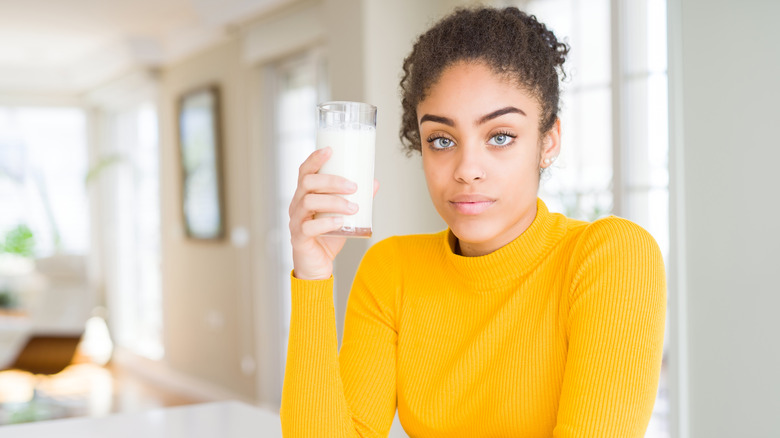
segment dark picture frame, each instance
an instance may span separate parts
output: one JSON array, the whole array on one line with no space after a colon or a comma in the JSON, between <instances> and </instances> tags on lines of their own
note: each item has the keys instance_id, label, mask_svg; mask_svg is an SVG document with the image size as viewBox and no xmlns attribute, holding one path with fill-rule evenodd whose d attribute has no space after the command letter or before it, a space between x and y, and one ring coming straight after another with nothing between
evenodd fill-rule
<instances>
[{"instance_id":1,"label":"dark picture frame","mask_svg":"<svg viewBox=\"0 0 780 438\"><path fill-rule=\"evenodd\" d=\"M201 240L219 240L225 237L225 222L222 163L220 92L218 85L208 85L185 93L179 98L177 115L178 135L182 176L182 194L181 203L185 233L189 238Z\"/></svg>"}]
</instances>

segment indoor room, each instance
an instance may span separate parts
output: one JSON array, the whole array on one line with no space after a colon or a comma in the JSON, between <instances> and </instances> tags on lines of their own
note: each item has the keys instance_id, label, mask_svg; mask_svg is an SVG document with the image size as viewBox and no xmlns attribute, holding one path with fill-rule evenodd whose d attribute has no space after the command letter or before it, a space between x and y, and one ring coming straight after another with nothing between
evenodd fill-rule
<instances>
[{"instance_id":1,"label":"indoor room","mask_svg":"<svg viewBox=\"0 0 780 438\"><path fill-rule=\"evenodd\" d=\"M369 250L395 236L449 233L453 251L468 250L434 198L431 151L406 147L398 132L406 122L401 92L409 73L404 64L419 36L458 8L515 7L544 23L569 50L561 70L556 149L534 178L544 211L595 224L623 217L647 232L659 257L661 311L655 344L621 344L627 352L652 351L656 359L641 395L647 400L641 433L578 434L561 426L552 436L643 436L649 438L780 438L780 343L773 339L780 331L780 287L773 275L780 266L780 232L769 220L778 216L780 142L769 132L778 117L780 62L780 1L760 0L737 2L693 0L113 0L0 0L0 436L42 437L61 430L76 436L120 436L122 430L142 431L150 436L233 437L288 435L283 398L289 358L301 351L295 301L300 261L293 249L303 230L290 223L303 182L304 161L322 146L322 102L363 102L375 107L371 126L373 157L365 164L379 184L368 210L368 238L348 238L331 265L333 334L325 340L333 352L360 330L347 324L350 293L362 284L358 269ZM403 394L392 393L390 437L428 436ZM604 388L633 385L631 377L610 382L590 381L611 409L626 404ZM521 401L505 402L496 393L485 421L495 412L523 410ZM356 418L357 436L389 436L349 411ZM422 137L425 122L414 118L417 142L439 143L442 137ZM295 395L314 399L325 393L304 386ZM377 310L375 318L403 316L402 299L397 297L398 316ZM613 265L614 276L646 265ZM594 361L583 375L592 380L600 365ZM395 345L401 348L404 333L394 326ZM455 127L453 120L432 116L433 122ZM478 397L471 393L463 402L464 413ZM544 359L531 355L529 361L545 369ZM617 251L612 259L626 261L631 254ZM422 102L434 95L430 86L420 96ZM458 211L477 216L473 204Z\"/></svg>"}]
</instances>

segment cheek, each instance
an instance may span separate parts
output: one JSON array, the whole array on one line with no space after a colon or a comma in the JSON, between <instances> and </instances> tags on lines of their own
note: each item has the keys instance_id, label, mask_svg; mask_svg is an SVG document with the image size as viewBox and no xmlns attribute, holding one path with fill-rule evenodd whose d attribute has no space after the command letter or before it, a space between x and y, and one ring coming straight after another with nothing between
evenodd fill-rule
<instances>
[{"instance_id":1,"label":"cheek","mask_svg":"<svg viewBox=\"0 0 780 438\"><path fill-rule=\"evenodd\" d=\"M431 151L424 148L421 155L423 167L423 169L426 179L430 179L436 174L441 172L441 163L437 161Z\"/></svg>"},{"instance_id":2,"label":"cheek","mask_svg":"<svg viewBox=\"0 0 780 438\"><path fill-rule=\"evenodd\" d=\"M444 190L449 180L449 174L447 169L445 163L427 158L423 154L423 169L428 189L430 194L434 195Z\"/></svg>"},{"instance_id":3,"label":"cheek","mask_svg":"<svg viewBox=\"0 0 780 438\"><path fill-rule=\"evenodd\" d=\"M441 173L441 168L430 164L423 166L424 173L427 184L431 189L440 185Z\"/></svg>"},{"instance_id":4,"label":"cheek","mask_svg":"<svg viewBox=\"0 0 780 438\"><path fill-rule=\"evenodd\" d=\"M537 187L539 175L539 163L536 151L529 151L512 157L507 157L494 161L494 181L500 186L514 189L528 187Z\"/></svg>"}]
</instances>

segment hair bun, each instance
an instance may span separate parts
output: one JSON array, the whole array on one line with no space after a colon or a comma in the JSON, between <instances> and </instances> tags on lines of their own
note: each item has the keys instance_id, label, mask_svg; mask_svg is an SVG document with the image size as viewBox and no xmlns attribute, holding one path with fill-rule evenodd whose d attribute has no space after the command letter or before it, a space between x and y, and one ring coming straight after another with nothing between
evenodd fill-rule
<instances>
[{"instance_id":1,"label":"hair bun","mask_svg":"<svg viewBox=\"0 0 780 438\"><path fill-rule=\"evenodd\" d=\"M404 61L400 86L402 93L402 124L399 135L408 152L421 150L421 142L416 113L416 108L447 67L459 61L482 61L495 72L505 76L530 93L539 101L541 112L539 123L540 132L544 133L551 129L557 119L560 96L559 81L566 78L563 68L569 48L567 43L559 41L555 34L536 18L514 7L499 9L488 7L460 8L442 19L418 38L411 53Z\"/></svg>"},{"instance_id":2,"label":"hair bun","mask_svg":"<svg viewBox=\"0 0 780 438\"><path fill-rule=\"evenodd\" d=\"M558 68L563 76L567 77L562 67L566 60L570 47L566 42L560 42L553 32L549 30L545 24L539 21L535 15L530 15L522 11L515 7L507 7L502 11L517 18L540 39L544 48L548 51L550 61Z\"/></svg>"}]
</instances>

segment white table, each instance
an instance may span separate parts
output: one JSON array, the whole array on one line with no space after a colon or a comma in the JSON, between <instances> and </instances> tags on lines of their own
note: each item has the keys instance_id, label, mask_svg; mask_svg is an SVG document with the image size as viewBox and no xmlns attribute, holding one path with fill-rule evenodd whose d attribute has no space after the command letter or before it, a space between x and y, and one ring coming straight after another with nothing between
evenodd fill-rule
<instances>
[{"instance_id":1,"label":"white table","mask_svg":"<svg viewBox=\"0 0 780 438\"><path fill-rule=\"evenodd\" d=\"M0 435L4 438L107 438L237 438L282 437L279 414L234 401L229 401L160 409L131 414L120 414L99 418L74 418L0 427Z\"/></svg>"}]
</instances>

